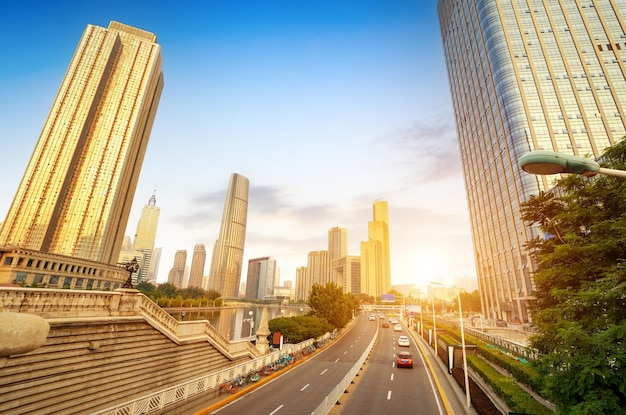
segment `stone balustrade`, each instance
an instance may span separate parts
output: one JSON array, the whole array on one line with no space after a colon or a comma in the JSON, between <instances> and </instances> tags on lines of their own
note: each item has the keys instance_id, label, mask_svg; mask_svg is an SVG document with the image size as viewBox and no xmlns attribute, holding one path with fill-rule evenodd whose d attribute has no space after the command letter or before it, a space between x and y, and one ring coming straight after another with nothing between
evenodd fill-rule
<instances>
[{"instance_id":1,"label":"stone balustrade","mask_svg":"<svg viewBox=\"0 0 626 415\"><path fill-rule=\"evenodd\" d=\"M25 313L37 315L51 321L105 317L142 317L151 325L178 344L193 341L206 340L210 342L223 353L231 358L238 358L244 355L259 356L259 352L247 339L231 342L206 320L198 321L180 322L174 318L146 296L134 289L118 289L114 291L93 291L12 287L0 287L0 311L9 311L17 313Z\"/></svg>"}]
</instances>

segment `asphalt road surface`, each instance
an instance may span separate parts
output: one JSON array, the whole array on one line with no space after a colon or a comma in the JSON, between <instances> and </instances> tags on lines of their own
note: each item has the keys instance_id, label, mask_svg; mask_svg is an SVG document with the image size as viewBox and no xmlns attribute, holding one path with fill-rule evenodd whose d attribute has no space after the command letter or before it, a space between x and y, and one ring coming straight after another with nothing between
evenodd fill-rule
<instances>
[{"instance_id":1,"label":"asphalt road surface","mask_svg":"<svg viewBox=\"0 0 626 415\"><path fill-rule=\"evenodd\" d=\"M362 315L355 322L352 328L326 348L308 360L240 398L210 413L212 414L229 415L253 414L258 415L283 415L288 414L309 415L317 408L345 377L361 356L377 332L378 326L378 321L368 321L367 316Z\"/></svg>"},{"instance_id":2,"label":"asphalt road surface","mask_svg":"<svg viewBox=\"0 0 626 415\"><path fill-rule=\"evenodd\" d=\"M394 331L392 324L390 328L380 328L379 337L372 353L364 369L348 392L332 412L333 415L366 414L387 415L406 414L415 414L440 415L447 414L431 375L420 352L413 339L404 326L402 332ZM401 351L409 351L413 357L413 368L396 368L396 354ZM410 342L410 347L398 347L398 337L401 335L409 336ZM382 319L368 322L372 325L381 325Z\"/></svg>"}]
</instances>

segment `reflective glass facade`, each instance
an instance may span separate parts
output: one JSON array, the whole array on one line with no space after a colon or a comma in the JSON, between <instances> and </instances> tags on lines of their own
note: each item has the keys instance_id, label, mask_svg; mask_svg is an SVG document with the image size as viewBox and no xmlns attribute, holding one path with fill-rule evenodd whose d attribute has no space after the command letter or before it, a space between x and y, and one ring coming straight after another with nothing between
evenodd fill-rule
<instances>
[{"instance_id":1,"label":"reflective glass facade","mask_svg":"<svg viewBox=\"0 0 626 415\"><path fill-rule=\"evenodd\" d=\"M219 237L214 246L209 278L209 289L213 289L220 293L225 298L236 298L238 295L241 276L247 220L249 185L248 179L234 172L231 176L226 198Z\"/></svg>"},{"instance_id":2,"label":"reflective glass facade","mask_svg":"<svg viewBox=\"0 0 626 415\"><path fill-rule=\"evenodd\" d=\"M0 233L0 246L19 247L112 264L117 262L140 171L163 84L161 68L161 51L154 34L112 21L108 28L87 25L56 97Z\"/></svg>"},{"instance_id":3,"label":"reflective glass facade","mask_svg":"<svg viewBox=\"0 0 626 415\"><path fill-rule=\"evenodd\" d=\"M626 24L624 20L626 0L572 1L440 0L437 6L463 167L483 314L488 318L525 322L529 320L528 305L532 298L533 265L523 245L538 232L521 222L519 207L530 195L549 188L555 178L527 174L517 167L517 159L528 150L552 150L570 154L599 156L604 150L626 134Z\"/></svg>"}]
</instances>

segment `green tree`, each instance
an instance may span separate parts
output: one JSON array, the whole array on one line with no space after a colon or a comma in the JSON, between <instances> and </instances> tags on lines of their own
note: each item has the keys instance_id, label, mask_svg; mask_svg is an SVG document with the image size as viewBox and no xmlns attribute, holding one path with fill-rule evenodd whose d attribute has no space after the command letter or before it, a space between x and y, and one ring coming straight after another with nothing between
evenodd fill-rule
<instances>
[{"instance_id":1,"label":"green tree","mask_svg":"<svg viewBox=\"0 0 626 415\"><path fill-rule=\"evenodd\" d=\"M316 338L321 336L326 333L334 330L334 328L326 319L308 315L303 316L283 317L273 319L269 321L268 325L271 332L279 332L284 335L285 342L295 344L311 338Z\"/></svg>"},{"instance_id":2,"label":"green tree","mask_svg":"<svg viewBox=\"0 0 626 415\"><path fill-rule=\"evenodd\" d=\"M205 292L205 297L210 300L213 301L221 297L221 294L215 290L213 289L209 289L209 290Z\"/></svg>"},{"instance_id":3,"label":"green tree","mask_svg":"<svg viewBox=\"0 0 626 415\"><path fill-rule=\"evenodd\" d=\"M606 176L588 178L570 174L558 182L559 197L552 191L532 197L522 206L522 218L529 223L538 225L544 235L529 242L528 246L538 267L534 276L536 301L533 311L533 323L539 332L531 340L531 345L540 352L533 363L537 370L547 396L563 414L595 414L626 413L626 270L624 266L626 253L626 179ZM606 167L626 169L626 140L604 152L603 163Z\"/></svg>"},{"instance_id":4,"label":"green tree","mask_svg":"<svg viewBox=\"0 0 626 415\"><path fill-rule=\"evenodd\" d=\"M325 319L336 328L341 328L345 326L351 318L352 314L351 306L343 292L343 288L331 282L323 286L319 284L313 284L309 297L308 303L315 315Z\"/></svg>"},{"instance_id":5,"label":"green tree","mask_svg":"<svg viewBox=\"0 0 626 415\"><path fill-rule=\"evenodd\" d=\"M460 291L459 296L461 300L462 310L464 314L473 313L481 313L481 308L480 295L478 290L475 290L471 293L464 291ZM458 312L458 299L454 297L454 310Z\"/></svg>"},{"instance_id":6,"label":"green tree","mask_svg":"<svg viewBox=\"0 0 626 415\"><path fill-rule=\"evenodd\" d=\"M145 295L149 297L155 292L156 288L156 286L148 282L144 282L137 283L136 289L138 290Z\"/></svg>"},{"instance_id":7,"label":"green tree","mask_svg":"<svg viewBox=\"0 0 626 415\"><path fill-rule=\"evenodd\" d=\"M176 288L173 284L167 283L163 283L158 286L155 291L155 295L157 298L162 297L174 297L176 294Z\"/></svg>"}]
</instances>

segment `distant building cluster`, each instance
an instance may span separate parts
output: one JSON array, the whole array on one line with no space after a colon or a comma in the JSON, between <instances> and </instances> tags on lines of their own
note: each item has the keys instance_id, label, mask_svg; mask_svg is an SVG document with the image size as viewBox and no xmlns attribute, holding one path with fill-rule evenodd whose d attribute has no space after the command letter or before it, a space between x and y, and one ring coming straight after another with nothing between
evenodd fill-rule
<instances>
[{"instance_id":1,"label":"distant building cluster","mask_svg":"<svg viewBox=\"0 0 626 415\"><path fill-rule=\"evenodd\" d=\"M296 271L296 288L295 299L302 301L307 300L313 284L325 285L330 282L342 287L345 293L364 294L377 298L388 292L391 288L390 255L389 242L388 201L375 201L373 205L373 220L368 223L368 241L362 241L360 245L360 256L348 255L348 236L347 229L339 227L328 229L328 249L323 251L309 251L307 266L299 267Z\"/></svg>"}]
</instances>

